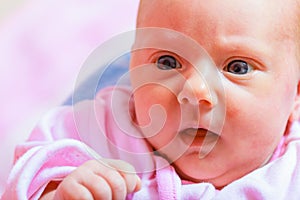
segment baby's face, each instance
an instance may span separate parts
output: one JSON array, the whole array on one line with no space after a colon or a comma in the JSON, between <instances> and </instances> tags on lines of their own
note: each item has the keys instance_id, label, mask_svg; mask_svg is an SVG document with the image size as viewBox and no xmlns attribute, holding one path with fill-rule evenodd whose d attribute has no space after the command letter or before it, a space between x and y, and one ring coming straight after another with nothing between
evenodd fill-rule
<instances>
[{"instance_id":1,"label":"baby's face","mask_svg":"<svg viewBox=\"0 0 300 200\"><path fill-rule=\"evenodd\" d=\"M178 0L153 0L144 2L141 8L139 27L157 27L171 29L181 33L186 36L164 30L159 30L137 35L136 48L148 48L132 52L131 69L131 79L133 87L137 121L151 145L172 162L178 172L183 178L197 182L206 181L213 183L216 187L221 187L263 165L269 158L284 133L298 94L299 74L297 59L296 36L293 29L295 25L293 9L296 9L294 1L268 0L215 0L211 1L201 0L182 1ZM204 156L199 151L204 143L214 146L211 151L202 149ZM194 47L196 43L204 49Z\"/></svg>"}]
</instances>

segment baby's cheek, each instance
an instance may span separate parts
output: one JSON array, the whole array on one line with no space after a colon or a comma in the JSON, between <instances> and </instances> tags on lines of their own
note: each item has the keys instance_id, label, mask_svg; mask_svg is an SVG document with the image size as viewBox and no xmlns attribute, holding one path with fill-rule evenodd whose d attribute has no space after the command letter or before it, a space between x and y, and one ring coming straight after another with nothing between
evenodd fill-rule
<instances>
[{"instance_id":1,"label":"baby's cheek","mask_svg":"<svg viewBox=\"0 0 300 200\"><path fill-rule=\"evenodd\" d=\"M248 105L248 101L246 99L246 101L238 95L235 95L234 92L231 91L226 93L225 104L225 113L226 113L225 117L225 121L229 119L233 119L236 118L241 119L239 118L248 117L246 116L251 113L248 112L244 113L246 109L247 110L252 110L253 107L250 105Z\"/></svg>"},{"instance_id":2,"label":"baby's cheek","mask_svg":"<svg viewBox=\"0 0 300 200\"><path fill-rule=\"evenodd\" d=\"M138 125L143 126L144 126L150 123L151 120L149 115L148 112L147 106L146 108L143 104L144 103L136 103L136 115L138 123Z\"/></svg>"},{"instance_id":3,"label":"baby's cheek","mask_svg":"<svg viewBox=\"0 0 300 200\"><path fill-rule=\"evenodd\" d=\"M148 87L141 87L134 91L134 103L135 111L137 119L139 125L144 126L150 123L151 119L149 113L151 106L153 105L152 98L149 96L147 91L151 91L146 88Z\"/></svg>"}]
</instances>

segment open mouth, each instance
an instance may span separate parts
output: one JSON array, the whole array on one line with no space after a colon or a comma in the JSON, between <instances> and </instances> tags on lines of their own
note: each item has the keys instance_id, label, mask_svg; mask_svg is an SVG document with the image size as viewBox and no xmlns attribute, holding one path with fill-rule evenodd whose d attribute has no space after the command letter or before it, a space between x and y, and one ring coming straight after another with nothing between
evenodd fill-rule
<instances>
[{"instance_id":1,"label":"open mouth","mask_svg":"<svg viewBox=\"0 0 300 200\"><path fill-rule=\"evenodd\" d=\"M181 130L181 134L185 134L190 136L193 137L205 137L208 133L209 131L207 129L199 128L197 129L193 128L189 128L187 129L186 129L182 131Z\"/></svg>"},{"instance_id":2,"label":"open mouth","mask_svg":"<svg viewBox=\"0 0 300 200\"><path fill-rule=\"evenodd\" d=\"M183 142L187 145L191 147L206 148L209 146L214 145L220 136L219 134L213 132L206 129L200 128L197 129L193 128L188 128L179 132L179 135Z\"/></svg>"}]
</instances>

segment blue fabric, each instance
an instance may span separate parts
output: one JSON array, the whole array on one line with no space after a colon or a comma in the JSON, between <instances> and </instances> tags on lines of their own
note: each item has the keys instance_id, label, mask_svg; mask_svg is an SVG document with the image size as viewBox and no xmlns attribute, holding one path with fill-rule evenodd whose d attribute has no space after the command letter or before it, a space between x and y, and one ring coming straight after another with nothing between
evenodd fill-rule
<instances>
[{"instance_id":1,"label":"blue fabric","mask_svg":"<svg viewBox=\"0 0 300 200\"><path fill-rule=\"evenodd\" d=\"M98 70L94 73L85 81L80 85L77 88L73 93L64 103L64 105L71 105L83 100L89 99L93 99L99 90L105 87L115 85L120 79L120 78L128 72L128 70L130 59L130 54L128 53L118 58L113 62L110 64L106 66L99 66L99 70Z\"/></svg>"}]
</instances>

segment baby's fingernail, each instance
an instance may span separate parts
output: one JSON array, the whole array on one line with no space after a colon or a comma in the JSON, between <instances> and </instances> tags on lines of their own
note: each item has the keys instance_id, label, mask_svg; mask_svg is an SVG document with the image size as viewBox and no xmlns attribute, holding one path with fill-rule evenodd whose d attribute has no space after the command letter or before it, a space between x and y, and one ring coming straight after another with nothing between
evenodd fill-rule
<instances>
[{"instance_id":1,"label":"baby's fingernail","mask_svg":"<svg viewBox=\"0 0 300 200\"><path fill-rule=\"evenodd\" d=\"M134 192L136 192L140 190L142 186L142 183L140 177L136 175L137 181L136 188L135 186Z\"/></svg>"}]
</instances>

